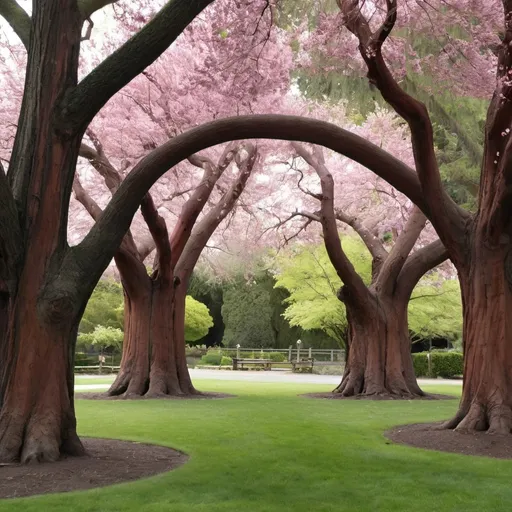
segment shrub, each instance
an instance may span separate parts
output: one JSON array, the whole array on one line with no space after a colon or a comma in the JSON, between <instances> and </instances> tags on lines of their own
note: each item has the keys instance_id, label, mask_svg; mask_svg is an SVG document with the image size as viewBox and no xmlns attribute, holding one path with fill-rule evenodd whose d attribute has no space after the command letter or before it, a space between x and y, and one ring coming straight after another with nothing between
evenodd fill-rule
<instances>
[{"instance_id":1,"label":"shrub","mask_svg":"<svg viewBox=\"0 0 512 512\"><path fill-rule=\"evenodd\" d=\"M422 352L420 353L416 353L412 354L413 362L414 369L416 377L424 377L428 376L428 361L426 352Z\"/></svg>"},{"instance_id":2,"label":"shrub","mask_svg":"<svg viewBox=\"0 0 512 512\"><path fill-rule=\"evenodd\" d=\"M189 357L195 358L199 358L206 354L207 350L205 346L194 346L186 345L186 356Z\"/></svg>"},{"instance_id":3,"label":"shrub","mask_svg":"<svg viewBox=\"0 0 512 512\"><path fill-rule=\"evenodd\" d=\"M463 354L459 352L431 352L432 371L433 377L452 378L459 376L463 374Z\"/></svg>"},{"instance_id":4,"label":"shrub","mask_svg":"<svg viewBox=\"0 0 512 512\"><path fill-rule=\"evenodd\" d=\"M204 365L219 365L221 364L222 356L221 352L218 350L209 350L206 354L202 356L200 361L199 364Z\"/></svg>"},{"instance_id":5,"label":"shrub","mask_svg":"<svg viewBox=\"0 0 512 512\"><path fill-rule=\"evenodd\" d=\"M272 352L265 354L265 358L272 360L274 362L283 362L287 360L287 358L285 354L280 352Z\"/></svg>"},{"instance_id":6,"label":"shrub","mask_svg":"<svg viewBox=\"0 0 512 512\"><path fill-rule=\"evenodd\" d=\"M221 361L221 365L224 366L228 366L232 365L232 359L230 357L222 356Z\"/></svg>"},{"instance_id":7,"label":"shrub","mask_svg":"<svg viewBox=\"0 0 512 512\"><path fill-rule=\"evenodd\" d=\"M463 353L453 351L449 352L443 352L433 351L431 354L431 370L430 375L428 369L428 353L424 352L420 353L412 354L415 373L417 377L453 378L463 374Z\"/></svg>"}]
</instances>

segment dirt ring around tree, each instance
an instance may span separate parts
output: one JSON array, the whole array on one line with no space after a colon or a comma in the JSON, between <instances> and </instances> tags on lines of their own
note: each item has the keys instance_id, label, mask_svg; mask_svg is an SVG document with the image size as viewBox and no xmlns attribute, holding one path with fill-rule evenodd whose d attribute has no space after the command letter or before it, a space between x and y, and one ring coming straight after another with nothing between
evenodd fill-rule
<instances>
[{"instance_id":1,"label":"dirt ring around tree","mask_svg":"<svg viewBox=\"0 0 512 512\"><path fill-rule=\"evenodd\" d=\"M15 498L98 488L149 477L176 469L185 463L189 457L184 453L167 447L134 442L109 439L81 438L87 453L84 457L66 457L56 462L23 465L19 464L0 465L0 498Z\"/></svg>"},{"instance_id":2,"label":"dirt ring around tree","mask_svg":"<svg viewBox=\"0 0 512 512\"><path fill-rule=\"evenodd\" d=\"M86 400L166 400L203 400L214 399L235 398L236 395L224 393L202 392L196 394L176 395L160 395L156 396L136 395L125 396L125 395L110 396L105 392L100 393L94 392L83 392L79 393L75 393L75 399Z\"/></svg>"},{"instance_id":3,"label":"dirt ring around tree","mask_svg":"<svg viewBox=\"0 0 512 512\"><path fill-rule=\"evenodd\" d=\"M457 400L458 398L454 396L438 394L426 394L422 396L406 396L402 397L389 394L383 394L365 395L363 394L351 396L344 396L340 393L326 392L322 393L313 393L301 394L297 396L319 399L342 400L370 400L377 401L394 400L398 401L419 400Z\"/></svg>"},{"instance_id":4,"label":"dirt ring around tree","mask_svg":"<svg viewBox=\"0 0 512 512\"><path fill-rule=\"evenodd\" d=\"M384 436L395 443L423 449L439 451L465 455L490 457L501 459L512 459L512 435L500 435L477 431L461 433L455 430L442 428L443 422L402 425L384 432Z\"/></svg>"}]
</instances>

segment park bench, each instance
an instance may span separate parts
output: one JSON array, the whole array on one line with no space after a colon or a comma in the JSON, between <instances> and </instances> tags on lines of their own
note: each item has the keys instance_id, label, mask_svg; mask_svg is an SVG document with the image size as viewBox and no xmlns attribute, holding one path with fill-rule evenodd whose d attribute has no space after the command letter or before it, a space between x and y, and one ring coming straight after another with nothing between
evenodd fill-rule
<instances>
[{"instance_id":1,"label":"park bench","mask_svg":"<svg viewBox=\"0 0 512 512\"><path fill-rule=\"evenodd\" d=\"M246 366L263 366L266 371L271 369L272 360L268 359L253 359L237 358L233 358L233 370L242 370Z\"/></svg>"},{"instance_id":2,"label":"park bench","mask_svg":"<svg viewBox=\"0 0 512 512\"><path fill-rule=\"evenodd\" d=\"M292 369L294 372L298 369L302 369L305 368L313 370L314 360L313 358L309 358L307 359L303 359L299 361L291 361Z\"/></svg>"}]
</instances>

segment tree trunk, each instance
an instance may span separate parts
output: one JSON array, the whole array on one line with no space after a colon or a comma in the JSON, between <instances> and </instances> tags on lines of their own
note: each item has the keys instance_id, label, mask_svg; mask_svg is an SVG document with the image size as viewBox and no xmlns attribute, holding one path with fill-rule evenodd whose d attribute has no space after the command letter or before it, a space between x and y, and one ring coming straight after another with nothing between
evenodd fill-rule
<instances>
[{"instance_id":1,"label":"tree trunk","mask_svg":"<svg viewBox=\"0 0 512 512\"><path fill-rule=\"evenodd\" d=\"M400 398L407 398L424 395L417 383L413 368L407 322L407 308L408 300L398 296L382 297L369 289L369 298L365 304L356 304L350 297L344 297L350 333L350 345L344 374L341 383L334 391L344 396L388 396Z\"/></svg>"},{"instance_id":2,"label":"tree trunk","mask_svg":"<svg viewBox=\"0 0 512 512\"><path fill-rule=\"evenodd\" d=\"M55 316L48 315L41 311L41 304L36 305L33 301L35 293L25 295L11 315L9 321L8 349L6 354L5 371L2 376L3 401L0 417L0 461L4 462L20 460L24 462L37 461L56 461L61 454L74 455L83 455L84 450L76 432L76 422L73 397L74 387L74 343L69 342L77 337L78 319L71 323L59 321L60 314ZM52 303L46 303L51 313Z\"/></svg>"},{"instance_id":3,"label":"tree trunk","mask_svg":"<svg viewBox=\"0 0 512 512\"><path fill-rule=\"evenodd\" d=\"M511 272L511 246L507 245L497 248L491 248L482 243L473 244L474 252L469 273L459 272L464 310L463 336L465 353L464 362L464 377L463 392L458 411L454 418L444 425L448 428L454 428L459 431L482 431L486 430L490 433L509 434L512 428L512 345L512 325L510 313L512 309Z\"/></svg>"},{"instance_id":4,"label":"tree trunk","mask_svg":"<svg viewBox=\"0 0 512 512\"><path fill-rule=\"evenodd\" d=\"M123 352L120 371L108 392L110 396L122 395L127 398L136 396L159 397L195 394L196 392L191 382L186 362L184 324L186 287L181 286L178 279L169 281L157 273L152 277L148 275L143 263L120 252L116 256L116 262L121 275L125 293L125 318Z\"/></svg>"}]
</instances>

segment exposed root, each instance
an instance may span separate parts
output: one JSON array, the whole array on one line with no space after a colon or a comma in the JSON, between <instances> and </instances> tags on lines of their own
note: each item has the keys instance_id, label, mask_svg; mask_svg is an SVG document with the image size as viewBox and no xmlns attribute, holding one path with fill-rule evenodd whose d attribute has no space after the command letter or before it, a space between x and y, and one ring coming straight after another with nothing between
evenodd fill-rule
<instances>
[{"instance_id":1,"label":"exposed root","mask_svg":"<svg viewBox=\"0 0 512 512\"><path fill-rule=\"evenodd\" d=\"M502 404L491 405L487 407L476 401L469 407L461 405L455 417L441 425L445 429L452 429L460 433L468 433L485 431L489 434L506 435L512 433L512 410L510 406Z\"/></svg>"}]
</instances>

